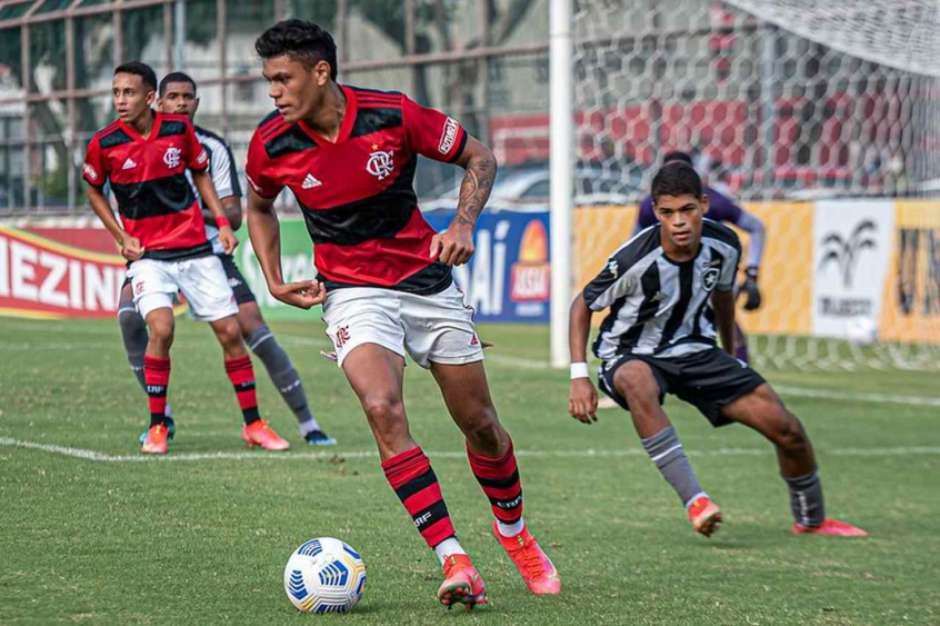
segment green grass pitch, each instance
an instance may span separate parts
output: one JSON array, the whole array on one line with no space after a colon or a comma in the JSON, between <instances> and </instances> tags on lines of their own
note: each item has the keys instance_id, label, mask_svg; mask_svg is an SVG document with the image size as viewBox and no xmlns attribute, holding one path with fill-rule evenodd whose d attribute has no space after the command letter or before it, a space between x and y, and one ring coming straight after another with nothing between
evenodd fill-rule
<instances>
[{"instance_id":1,"label":"green grass pitch","mask_svg":"<svg viewBox=\"0 0 940 626\"><path fill-rule=\"evenodd\" d=\"M602 410L598 424L586 427L567 416L567 373L532 366L546 357L547 329L532 327L482 327L483 337L494 342L487 368L500 416L514 436L523 480L527 520L560 570L564 589L559 597L533 598L489 533L489 505L470 473L459 434L446 414L431 377L412 364L407 369L406 402L414 435L431 457L458 532L487 583L491 605L469 613L443 610L434 597L440 570L382 476L364 416L339 370L318 355L327 345L320 322L271 324L301 373L318 417L341 444L322 455L299 441L294 421L256 360L262 412L294 446L284 455L245 450L239 438L240 416L217 349L206 325L179 320L170 391L179 429L167 460L140 459L135 441L145 421L146 401L128 369L114 322L36 322L0 318L0 624L641 624L939 624L938 561L940 546L940 405L935 373L764 371L806 425L818 452L829 513L867 528L870 539L791 537L787 494L769 444L743 426L713 430L694 410L673 399L666 404L702 482L726 513L725 525L711 541L692 533L677 499L643 453L625 412ZM284 595L281 570L294 547L316 535L342 538L362 553L369 575L362 604L346 616L299 615ZM893 394L896 401L872 401L872 394Z\"/></svg>"}]
</instances>

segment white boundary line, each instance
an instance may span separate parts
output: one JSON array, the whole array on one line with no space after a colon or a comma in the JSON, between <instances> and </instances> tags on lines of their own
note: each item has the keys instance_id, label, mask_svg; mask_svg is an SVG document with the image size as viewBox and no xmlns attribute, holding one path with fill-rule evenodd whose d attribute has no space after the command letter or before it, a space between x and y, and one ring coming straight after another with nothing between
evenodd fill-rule
<instances>
[{"instance_id":1,"label":"white boundary line","mask_svg":"<svg viewBox=\"0 0 940 626\"><path fill-rule=\"evenodd\" d=\"M94 450L20 440L7 437L0 437L0 447L8 447L37 450L59 455L96 462L115 463L166 462L224 460L273 460L278 461L313 460L378 459L378 452L369 450L288 452L284 453L239 452L174 453L165 456L129 455L114 455ZM646 451L638 448L626 449L588 449L578 450L517 450L516 455L520 457L543 458L602 458L647 457ZM940 455L940 446L863 447L851 447L819 450L823 455L865 457L927 455L926 456ZM703 451L686 451L691 456L769 456L772 452L770 447L756 448L720 448ZM432 458L465 459L466 451L428 451L427 455Z\"/></svg>"}]
</instances>

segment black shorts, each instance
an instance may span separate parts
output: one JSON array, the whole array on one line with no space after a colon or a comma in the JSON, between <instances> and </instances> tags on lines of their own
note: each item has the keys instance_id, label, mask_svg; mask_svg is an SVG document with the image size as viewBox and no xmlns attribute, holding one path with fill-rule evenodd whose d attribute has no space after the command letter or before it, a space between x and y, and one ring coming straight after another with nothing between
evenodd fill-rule
<instances>
[{"instance_id":1,"label":"black shorts","mask_svg":"<svg viewBox=\"0 0 940 626\"><path fill-rule=\"evenodd\" d=\"M659 400L661 405L666 393L671 393L683 400L692 404L716 427L726 425L733 421L721 415L721 408L755 389L766 381L750 367L718 348L712 348L684 356L665 359L645 355L625 354L608 361L602 369L599 378L599 388L625 409L629 411L628 403L614 387L614 375L620 366L631 360L640 360L649 365L660 389Z\"/></svg>"},{"instance_id":2,"label":"black shorts","mask_svg":"<svg viewBox=\"0 0 940 626\"><path fill-rule=\"evenodd\" d=\"M217 255L221 262L229 284L233 290L236 302L239 305L256 301L256 297L251 290L247 282L236 265L232 256L224 254Z\"/></svg>"}]
</instances>

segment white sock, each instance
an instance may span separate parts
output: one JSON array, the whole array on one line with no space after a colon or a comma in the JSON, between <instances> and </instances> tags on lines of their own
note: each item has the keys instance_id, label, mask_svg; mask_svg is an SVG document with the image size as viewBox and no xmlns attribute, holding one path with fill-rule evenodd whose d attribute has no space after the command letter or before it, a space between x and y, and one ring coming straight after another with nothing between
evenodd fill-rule
<instances>
[{"instance_id":1,"label":"white sock","mask_svg":"<svg viewBox=\"0 0 940 626\"><path fill-rule=\"evenodd\" d=\"M525 525L524 520L521 516L518 521L512 524L506 524L497 520L497 527L500 534L504 537L513 537L521 533Z\"/></svg>"},{"instance_id":2,"label":"white sock","mask_svg":"<svg viewBox=\"0 0 940 626\"><path fill-rule=\"evenodd\" d=\"M461 546L456 537L449 537L434 547L434 551L442 565L447 557L456 554L466 554L465 550Z\"/></svg>"},{"instance_id":3,"label":"white sock","mask_svg":"<svg viewBox=\"0 0 940 626\"><path fill-rule=\"evenodd\" d=\"M320 426L315 418L310 419L298 424L298 428L301 436L304 437L311 432L318 430L322 430Z\"/></svg>"}]
</instances>

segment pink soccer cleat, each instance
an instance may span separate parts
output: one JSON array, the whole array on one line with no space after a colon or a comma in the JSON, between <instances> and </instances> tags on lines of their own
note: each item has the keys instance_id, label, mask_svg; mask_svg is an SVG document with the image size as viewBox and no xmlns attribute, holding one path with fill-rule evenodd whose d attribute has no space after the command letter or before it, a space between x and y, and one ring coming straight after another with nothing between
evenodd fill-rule
<instances>
[{"instance_id":1,"label":"pink soccer cleat","mask_svg":"<svg viewBox=\"0 0 940 626\"><path fill-rule=\"evenodd\" d=\"M807 526L794 522L791 531L794 534L813 534L830 536L853 537L863 537L868 536L868 533L862 529L847 523L831 518L825 518L823 522L818 526L813 527Z\"/></svg>"},{"instance_id":2,"label":"pink soccer cleat","mask_svg":"<svg viewBox=\"0 0 940 626\"><path fill-rule=\"evenodd\" d=\"M722 521L722 515L719 507L708 496L702 495L695 499L688 507L687 511L689 520L695 531L709 538L714 532L718 530Z\"/></svg>"},{"instance_id":3,"label":"pink soccer cleat","mask_svg":"<svg viewBox=\"0 0 940 626\"><path fill-rule=\"evenodd\" d=\"M516 567L531 592L537 595L551 595L560 593L561 581L557 571L553 564L526 527L517 535L512 537L505 537L500 534L495 521L492 529L494 534Z\"/></svg>"}]
</instances>

